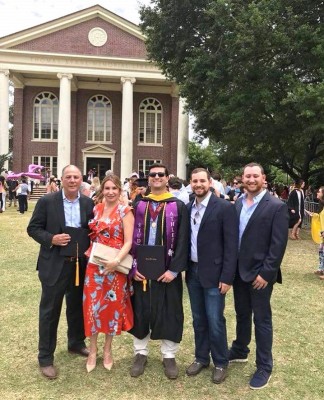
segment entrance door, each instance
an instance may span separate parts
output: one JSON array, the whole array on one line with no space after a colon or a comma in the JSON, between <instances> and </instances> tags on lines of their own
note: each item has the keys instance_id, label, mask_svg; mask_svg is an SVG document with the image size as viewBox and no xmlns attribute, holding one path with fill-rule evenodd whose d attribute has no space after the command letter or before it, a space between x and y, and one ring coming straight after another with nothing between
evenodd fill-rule
<instances>
[{"instance_id":1,"label":"entrance door","mask_svg":"<svg viewBox=\"0 0 324 400\"><path fill-rule=\"evenodd\" d=\"M111 169L111 158L87 158L86 173L87 174L90 169L95 170L100 180L102 180L105 176L105 172L110 169Z\"/></svg>"}]
</instances>

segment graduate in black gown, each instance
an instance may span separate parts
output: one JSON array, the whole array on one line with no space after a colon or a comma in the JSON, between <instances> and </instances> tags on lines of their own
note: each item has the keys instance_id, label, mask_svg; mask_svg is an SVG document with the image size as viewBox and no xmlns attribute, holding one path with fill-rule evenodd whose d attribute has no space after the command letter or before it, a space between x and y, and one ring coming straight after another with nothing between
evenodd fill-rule
<instances>
[{"instance_id":1,"label":"graduate in black gown","mask_svg":"<svg viewBox=\"0 0 324 400\"><path fill-rule=\"evenodd\" d=\"M134 335L134 345L135 357L130 373L134 377L140 376L144 371L147 360L149 339L161 340L161 350L165 375L170 379L176 379L178 375L178 368L175 360L175 356L182 338L184 318L182 300L183 293L182 272L187 269L188 259L188 233L189 219L185 204L168 192L167 185L169 177L167 168L161 164L153 164L150 168L148 178L151 193L135 205L135 222L133 242L134 270L134 293L132 300L134 315L134 326L129 332ZM148 270L150 262L146 266L141 260L150 259L158 258L158 260L152 263L152 271ZM163 253L158 255L162 245ZM152 253L142 257L147 251Z\"/></svg>"}]
</instances>

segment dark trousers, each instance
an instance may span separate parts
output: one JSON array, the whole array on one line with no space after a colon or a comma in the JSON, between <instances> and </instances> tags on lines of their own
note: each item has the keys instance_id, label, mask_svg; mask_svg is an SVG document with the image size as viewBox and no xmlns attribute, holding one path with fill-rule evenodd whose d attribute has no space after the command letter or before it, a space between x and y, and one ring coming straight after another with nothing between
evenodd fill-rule
<instances>
[{"instance_id":1,"label":"dark trousers","mask_svg":"<svg viewBox=\"0 0 324 400\"><path fill-rule=\"evenodd\" d=\"M84 268L80 268L80 286L75 286L75 262L65 262L60 276L57 282L52 286L48 286L42 282L42 292L39 310L39 353L38 358L40 366L45 366L52 365L54 361L54 353L56 348L57 338L57 331L64 295L66 299L66 314L68 329L67 335L68 337L68 349L80 349L85 347L84 338L85 340L82 304L84 273Z\"/></svg>"},{"instance_id":2,"label":"dark trousers","mask_svg":"<svg viewBox=\"0 0 324 400\"><path fill-rule=\"evenodd\" d=\"M21 214L28 210L28 208L27 195L18 195L19 210Z\"/></svg>"},{"instance_id":3,"label":"dark trousers","mask_svg":"<svg viewBox=\"0 0 324 400\"><path fill-rule=\"evenodd\" d=\"M210 353L212 358L214 365L218 367L226 367L228 364L228 349L226 325L226 320L224 316L225 300L225 295L221 294L218 287L208 288L203 288L200 283L198 276L198 272L197 263L192 263L187 272L186 279L189 295L193 319L193 323L195 340L195 359L204 365L209 365L210 361Z\"/></svg>"},{"instance_id":4,"label":"dark trousers","mask_svg":"<svg viewBox=\"0 0 324 400\"><path fill-rule=\"evenodd\" d=\"M258 290L253 289L251 282L243 282L238 273L234 281L233 286L236 317L236 340L233 341L231 351L235 355L244 357L248 355L249 351L248 345L250 345L252 329L252 313L255 330L256 352L256 364L257 368L261 368L270 373L273 367L272 350L273 335L272 322L272 314L270 302L271 296L273 289L273 284L268 284L266 288Z\"/></svg>"}]
</instances>

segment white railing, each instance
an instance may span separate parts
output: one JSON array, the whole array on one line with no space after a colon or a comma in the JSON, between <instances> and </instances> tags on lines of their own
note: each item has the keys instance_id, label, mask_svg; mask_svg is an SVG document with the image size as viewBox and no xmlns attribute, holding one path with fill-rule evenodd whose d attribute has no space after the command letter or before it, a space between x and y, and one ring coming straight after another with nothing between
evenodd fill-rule
<instances>
[{"instance_id":1,"label":"white railing","mask_svg":"<svg viewBox=\"0 0 324 400\"><path fill-rule=\"evenodd\" d=\"M313 212L317 212L318 208L318 203L304 200L304 208L308 211ZM311 223L311 218L305 211L304 216L303 225L305 228L309 228Z\"/></svg>"}]
</instances>

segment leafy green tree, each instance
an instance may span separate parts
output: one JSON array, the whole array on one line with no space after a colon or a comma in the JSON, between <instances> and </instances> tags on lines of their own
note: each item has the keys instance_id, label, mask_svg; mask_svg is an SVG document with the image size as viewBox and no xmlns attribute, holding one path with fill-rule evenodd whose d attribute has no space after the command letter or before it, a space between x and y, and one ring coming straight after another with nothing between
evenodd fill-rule
<instances>
[{"instance_id":1,"label":"leafy green tree","mask_svg":"<svg viewBox=\"0 0 324 400\"><path fill-rule=\"evenodd\" d=\"M150 6L141 7L141 27L147 38L148 56L158 64L166 76L179 84L181 95L186 98L189 110L196 117L196 131L203 137L211 138L223 146L219 154L222 164L230 163L234 168L251 160L279 168L293 178L302 177L306 182L313 177L324 172L324 85L323 81L324 39L324 1L317 0L152 0Z\"/></svg>"},{"instance_id":2,"label":"leafy green tree","mask_svg":"<svg viewBox=\"0 0 324 400\"><path fill-rule=\"evenodd\" d=\"M203 168L207 169L211 172L219 171L221 167L214 150L212 146L209 145L204 147L197 143L193 141L189 141L189 149L188 153L190 162L188 168L188 175L194 168Z\"/></svg>"},{"instance_id":3,"label":"leafy green tree","mask_svg":"<svg viewBox=\"0 0 324 400\"><path fill-rule=\"evenodd\" d=\"M10 153L0 155L0 170L1 172L4 167L4 165L7 160L10 160L11 156L11 152L8 152Z\"/></svg>"}]
</instances>

